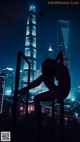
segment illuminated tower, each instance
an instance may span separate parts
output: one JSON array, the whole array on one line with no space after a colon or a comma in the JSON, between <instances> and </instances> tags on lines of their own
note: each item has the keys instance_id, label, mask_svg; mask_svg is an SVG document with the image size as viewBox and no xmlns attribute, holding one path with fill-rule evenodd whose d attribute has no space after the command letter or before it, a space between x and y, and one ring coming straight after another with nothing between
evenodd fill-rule
<instances>
[{"instance_id":1,"label":"illuminated tower","mask_svg":"<svg viewBox=\"0 0 80 142\"><path fill-rule=\"evenodd\" d=\"M53 50L51 46L51 44L48 49L48 58L53 58Z\"/></svg>"},{"instance_id":2,"label":"illuminated tower","mask_svg":"<svg viewBox=\"0 0 80 142\"><path fill-rule=\"evenodd\" d=\"M35 6L33 5L31 5L29 9L29 11L27 19L26 35L25 40L25 55L28 59L30 62L31 67L30 68L30 82L31 82L35 79L36 65L36 15ZM28 75L27 77L28 73L28 65L25 61L24 63L23 72L23 83L27 83L27 81Z\"/></svg>"},{"instance_id":3,"label":"illuminated tower","mask_svg":"<svg viewBox=\"0 0 80 142\"><path fill-rule=\"evenodd\" d=\"M57 52L60 53L58 52L63 52L64 60L64 64L66 64L69 70L70 68L70 55L69 42L69 36L70 26L70 22L68 21L62 20L58 20L57 25Z\"/></svg>"}]
</instances>

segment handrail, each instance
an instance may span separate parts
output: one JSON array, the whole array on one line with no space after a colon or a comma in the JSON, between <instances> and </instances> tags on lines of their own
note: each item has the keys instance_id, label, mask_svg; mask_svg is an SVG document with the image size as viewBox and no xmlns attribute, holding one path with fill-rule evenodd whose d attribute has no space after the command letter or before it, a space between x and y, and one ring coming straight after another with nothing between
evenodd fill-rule
<instances>
[{"instance_id":1,"label":"handrail","mask_svg":"<svg viewBox=\"0 0 80 142\"><path fill-rule=\"evenodd\" d=\"M61 79L62 77L61 84L61 92L62 98L60 104L60 118L61 132L61 142L64 142L64 103L63 90L63 52L62 55L60 59L61 65Z\"/></svg>"},{"instance_id":2,"label":"handrail","mask_svg":"<svg viewBox=\"0 0 80 142\"><path fill-rule=\"evenodd\" d=\"M60 102L60 126L61 130L60 133L61 131L61 136L60 141L63 142L64 142L64 103L63 90L63 53L61 51L60 55L60 59L61 67L60 66L61 74L60 72L61 80L61 87L60 85L61 90L60 88L61 96L62 96Z\"/></svg>"},{"instance_id":3,"label":"handrail","mask_svg":"<svg viewBox=\"0 0 80 142\"><path fill-rule=\"evenodd\" d=\"M15 131L16 119L17 112L17 108L18 94L19 80L20 72L21 58L22 56L23 58L26 62L27 62L29 67L28 70L28 85L29 87L30 79L30 63L27 58L23 53L22 51L18 51L17 58L16 70L15 83L15 90L14 88L15 92L14 90L13 104L12 117L12 131ZM26 101L26 118L27 120L28 110L28 105L29 91L27 92Z\"/></svg>"},{"instance_id":4,"label":"handrail","mask_svg":"<svg viewBox=\"0 0 80 142\"><path fill-rule=\"evenodd\" d=\"M57 62L59 59L60 65L60 71L61 69L60 74L61 78L60 87L60 94L61 98L59 98L58 102L60 105L60 142L64 142L64 102L63 89L63 54L64 53L60 52L57 57L55 61ZM52 127L54 127L54 101L53 99L52 106ZM53 130L53 129L52 128L52 130Z\"/></svg>"}]
</instances>

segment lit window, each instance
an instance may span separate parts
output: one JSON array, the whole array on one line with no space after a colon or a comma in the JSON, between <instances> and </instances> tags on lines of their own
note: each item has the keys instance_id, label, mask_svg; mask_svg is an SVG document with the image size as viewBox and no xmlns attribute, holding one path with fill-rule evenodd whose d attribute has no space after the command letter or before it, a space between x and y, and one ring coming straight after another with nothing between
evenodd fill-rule
<instances>
[{"instance_id":1,"label":"lit window","mask_svg":"<svg viewBox=\"0 0 80 142\"><path fill-rule=\"evenodd\" d=\"M31 19L33 24L36 24L36 16L34 15L32 15L32 19Z\"/></svg>"},{"instance_id":2,"label":"lit window","mask_svg":"<svg viewBox=\"0 0 80 142\"><path fill-rule=\"evenodd\" d=\"M31 53L30 48L26 48L25 51L25 56L30 57L31 55Z\"/></svg>"},{"instance_id":3,"label":"lit window","mask_svg":"<svg viewBox=\"0 0 80 142\"><path fill-rule=\"evenodd\" d=\"M33 49L33 58L36 58L36 49Z\"/></svg>"},{"instance_id":4,"label":"lit window","mask_svg":"<svg viewBox=\"0 0 80 142\"><path fill-rule=\"evenodd\" d=\"M30 46L30 41L29 37L26 37L25 42L25 46Z\"/></svg>"},{"instance_id":5,"label":"lit window","mask_svg":"<svg viewBox=\"0 0 80 142\"><path fill-rule=\"evenodd\" d=\"M29 35L30 34L30 30L29 25L26 29L26 35Z\"/></svg>"},{"instance_id":6,"label":"lit window","mask_svg":"<svg viewBox=\"0 0 80 142\"><path fill-rule=\"evenodd\" d=\"M34 26L32 26L32 35L35 36L36 36L36 27Z\"/></svg>"},{"instance_id":7,"label":"lit window","mask_svg":"<svg viewBox=\"0 0 80 142\"><path fill-rule=\"evenodd\" d=\"M37 38L33 37L32 46L35 47L36 47L36 39Z\"/></svg>"}]
</instances>

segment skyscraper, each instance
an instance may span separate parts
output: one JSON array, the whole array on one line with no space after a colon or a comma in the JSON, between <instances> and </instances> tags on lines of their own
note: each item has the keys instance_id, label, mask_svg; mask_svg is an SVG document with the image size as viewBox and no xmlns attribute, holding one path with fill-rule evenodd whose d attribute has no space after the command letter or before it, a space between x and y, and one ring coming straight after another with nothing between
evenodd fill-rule
<instances>
[{"instance_id":1,"label":"skyscraper","mask_svg":"<svg viewBox=\"0 0 80 142\"><path fill-rule=\"evenodd\" d=\"M58 20L57 25L57 53L62 52L63 52L64 62L64 64L66 64L68 68L69 70L70 68L70 51L69 47L70 49L69 42L69 36L70 26L70 22L68 21L62 20Z\"/></svg>"},{"instance_id":2,"label":"skyscraper","mask_svg":"<svg viewBox=\"0 0 80 142\"><path fill-rule=\"evenodd\" d=\"M25 55L28 59L30 62L30 66L31 64L30 69L30 82L31 82L35 79L36 65L36 13L35 6L33 5L31 5L29 9L29 11L27 19L26 35L25 40ZM23 82L24 84L27 83L28 73L28 65L25 61L24 63L23 72Z\"/></svg>"},{"instance_id":3,"label":"skyscraper","mask_svg":"<svg viewBox=\"0 0 80 142\"><path fill-rule=\"evenodd\" d=\"M6 68L2 70L2 72L5 76L5 81L4 94L6 95L10 95L8 96L13 95L14 87L15 75L13 69L14 68Z\"/></svg>"}]
</instances>

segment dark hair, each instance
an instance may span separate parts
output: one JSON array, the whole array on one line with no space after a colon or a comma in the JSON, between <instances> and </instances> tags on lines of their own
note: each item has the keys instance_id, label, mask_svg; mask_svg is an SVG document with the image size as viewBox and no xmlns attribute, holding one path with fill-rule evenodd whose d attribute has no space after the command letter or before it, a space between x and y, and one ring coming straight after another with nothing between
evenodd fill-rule
<instances>
[{"instance_id":1,"label":"dark hair","mask_svg":"<svg viewBox=\"0 0 80 142\"><path fill-rule=\"evenodd\" d=\"M56 70L56 63L54 59L46 59L42 64L42 71L43 75L49 76L50 77L54 75Z\"/></svg>"}]
</instances>

